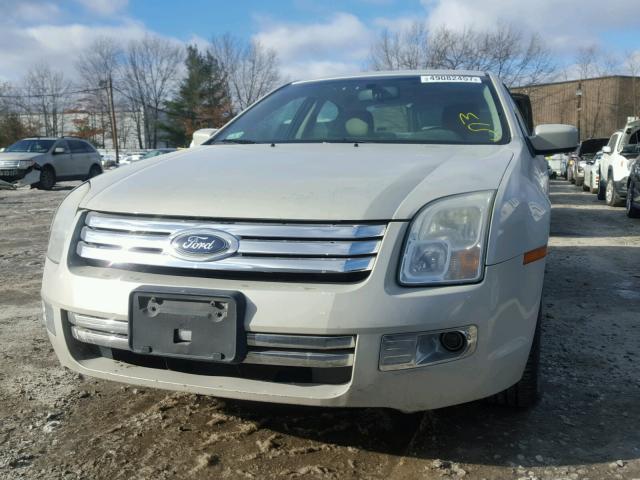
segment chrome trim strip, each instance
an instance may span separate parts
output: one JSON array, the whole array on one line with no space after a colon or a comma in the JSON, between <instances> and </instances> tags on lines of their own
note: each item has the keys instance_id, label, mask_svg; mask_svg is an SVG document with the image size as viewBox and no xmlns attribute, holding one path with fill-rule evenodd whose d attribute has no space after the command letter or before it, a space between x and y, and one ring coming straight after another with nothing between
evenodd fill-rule
<instances>
[{"instance_id":1,"label":"chrome trim strip","mask_svg":"<svg viewBox=\"0 0 640 480\"><path fill-rule=\"evenodd\" d=\"M279 348L303 349L318 350L346 349L355 348L355 337L351 336L315 336L255 333L247 333L247 342L248 346Z\"/></svg>"},{"instance_id":2,"label":"chrome trim strip","mask_svg":"<svg viewBox=\"0 0 640 480\"><path fill-rule=\"evenodd\" d=\"M305 367L324 368L347 367L353 365L353 353L335 353L313 352L302 352L271 350L257 352L253 351L249 351L245 359L244 363L282 366Z\"/></svg>"},{"instance_id":3,"label":"chrome trim strip","mask_svg":"<svg viewBox=\"0 0 640 480\"><path fill-rule=\"evenodd\" d=\"M123 335L128 335L128 322L124 321L87 316L71 312L67 312L67 317L70 323L79 327L109 333Z\"/></svg>"},{"instance_id":4,"label":"chrome trim strip","mask_svg":"<svg viewBox=\"0 0 640 480\"><path fill-rule=\"evenodd\" d=\"M347 240L382 237L386 229L386 225L357 224L353 225L331 224L306 224L228 223L201 221L150 219L139 217L133 217L119 216L94 212L90 212L87 216L85 221L88 226L94 228L142 233L142 232L171 234L178 230L197 228L207 228L221 230L237 236L283 238L318 239L343 239Z\"/></svg>"},{"instance_id":5,"label":"chrome trim strip","mask_svg":"<svg viewBox=\"0 0 640 480\"><path fill-rule=\"evenodd\" d=\"M263 351L249 351L243 363L278 366L308 367L321 368L347 367L353 365L354 354L349 352L312 352L298 351L267 350ZM117 349L129 350L128 340L127 336L105 333L89 330L76 326L72 326L71 331L74 338L80 342Z\"/></svg>"},{"instance_id":6,"label":"chrome trim strip","mask_svg":"<svg viewBox=\"0 0 640 480\"><path fill-rule=\"evenodd\" d=\"M367 271L372 269L375 257L315 258L253 257L234 256L211 262L193 262L155 253L121 250L108 247L102 247L91 245L79 240L76 251L81 258L108 262L110 265L123 264L128 264L210 271L264 272L287 273L349 273Z\"/></svg>"},{"instance_id":7,"label":"chrome trim strip","mask_svg":"<svg viewBox=\"0 0 640 480\"><path fill-rule=\"evenodd\" d=\"M129 350L128 340L127 336L123 336L114 334L103 333L85 329L80 327L72 326L71 328L72 336L78 341L95 345L124 350Z\"/></svg>"},{"instance_id":8,"label":"chrome trim strip","mask_svg":"<svg viewBox=\"0 0 640 480\"><path fill-rule=\"evenodd\" d=\"M310 241L288 240L251 240L245 239L240 241L238 252L245 255L280 255L303 256L323 256L330 257L337 256L370 255L378 253L380 245L380 240L344 241ZM161 252L169 252L170 238L166 236L135 234L131 234L117 231L94 230L84 226L81 232L81 239L87 243L114 246L126 249L138 248L155 249Z\"/></svg>"}]
</instances>

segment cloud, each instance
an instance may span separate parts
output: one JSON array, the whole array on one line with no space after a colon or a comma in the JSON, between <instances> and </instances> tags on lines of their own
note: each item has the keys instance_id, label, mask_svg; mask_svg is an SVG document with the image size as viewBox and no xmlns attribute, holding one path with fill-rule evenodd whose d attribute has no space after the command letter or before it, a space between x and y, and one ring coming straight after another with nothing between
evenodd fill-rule
<instances>
[{"instance_id":1,"label":"cloud","mask_svg":"<svg viewBox=\"0 0 640 480\"><path fill-rule=\"evenodd\" d=\"M104 16L111 16L124 10L128 5L128 0L76 0L76 2L82 5L86 9L96 14Z\"/></svg>"},{"instance_id":2,"label":"cloud","mask_svg":"<svg viewBox=\"0 0 640 480\"><path fill-rule=\"evenodd\" d=\"M59 6L54 3L49 1L35 0L17 1L19 0L0 0L0 11L2 12L3 22L12 22L27 21L31 22L50 21L60 16L61 12Z\"/></svg>"},{"instance_id":3,"label":"cloud","mask_svg":"<svg viewBox=\"0 0 640 480\"><path fill-rule=\"evenodd\" d=\"M630 5L628 0L608 0L605 4L600 0L540 0L527 2L508 0L484 0L481 4L474 0L421 0L422 5L426 8L428 27L435 28L443 25L453 29L461 29L467 27L473 27L481 29L491 29L500 21L508 22L525 31L538 33L557 51L562 52L575 51L578 47L591 45L598 42L598 35L606 29L636 26L635 17L621 13L629 10Z\"/></svg>"},{"instance_id":4,"label":"cloud","mask_svg":"<svg viewBox=\"0 0 640 480\"><path fill-rule=\"evenodd\" d=\"M367 57L373 32L356 16L348 13L338 13L326 21L313 23L282 23L263 18L259 20L262 30L252 37L264 46L273 50L278 54L284 75L295 79L338 74L361 70L363 62Z\"/></svg>"},{"instance_id":5,"label":"cloud","mask_svg":"<svg viewBox=\"0 0 640 480\"><path fill-rule=\"evenodd\" d=\"M64 71L66 77L73 77L75 73L74 64L80 52L98 38L106 36L118 39L123 42L143 37L148 32L142 23L126 21L118 25L111 25L95 26L80 24L56 25L40 25L29 27L3 26L3 33L0 37L0 50L3 54L0 58L0 78L15 81L23 77L32 65L47 62L53 69Z\"/></svg>"}]
</instances>

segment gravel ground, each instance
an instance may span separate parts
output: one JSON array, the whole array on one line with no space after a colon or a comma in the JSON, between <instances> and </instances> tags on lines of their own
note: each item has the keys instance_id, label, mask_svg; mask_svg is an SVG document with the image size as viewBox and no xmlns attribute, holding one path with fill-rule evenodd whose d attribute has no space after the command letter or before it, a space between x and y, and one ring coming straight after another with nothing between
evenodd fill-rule
<instances>
[{"instance_id":1,"label":"gravel ground","mask_svg":"<svg viewBox=\"0 0 640 480\"><path fill-rule=\"evenodd\" d=\"M640 275L640 221L627 219L623 210L606 207L593 196L561 181L553 182L551 197L553 204L552 233L545 285L542 360L543 397L538 405L529 411L512 411L479 402L407 416L387 410L329 410L269 405L139 389L83 377L60 368L39 319L39 291L48 227L56 206L68 192L68 184L50 193L34 190L0 191L0 479L28 478L51 479L287 478L386 479L427 478L566 479L640 479Z\"/></svg>"}]
</instances>

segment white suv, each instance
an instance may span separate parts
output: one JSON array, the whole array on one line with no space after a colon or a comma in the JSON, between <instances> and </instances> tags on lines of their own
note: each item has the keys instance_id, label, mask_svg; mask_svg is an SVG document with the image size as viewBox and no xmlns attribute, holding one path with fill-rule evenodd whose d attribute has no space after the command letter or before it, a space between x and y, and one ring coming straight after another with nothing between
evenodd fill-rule
<instances>
[{"instance_id":1,"label":"white suv","mask_svg":"<svg viewBox=\"0 0 640 480\"><path fill-rule=\"evenodd\" d=\"M73 137L53 138L36 137L23 139L6 148L0 155L0 180L17 185L32 185L45 190L51 190L57 181L66 180L83 180L97 176L102 172L100 155L91 144L82 139Z\"/></svg>"},{"instance_id":2,"label":"white suv","mask_svg":"<svg viewBox=\"0 0 640 480\"><path fill-rule=\"evenodd\" d=\"M640 142L640 120L635 120L627 122L625 128L615 132L611 137L608 144L602 148L603 153L600 163L600 168L599 173L600 181L598 191L598 199L605 200L608 205L613 206L624 206L626 197L630 163L630 159L635 158L637 154L633 156L626 154L625 148L635 150Z\"/></svg>"}]
</instances>

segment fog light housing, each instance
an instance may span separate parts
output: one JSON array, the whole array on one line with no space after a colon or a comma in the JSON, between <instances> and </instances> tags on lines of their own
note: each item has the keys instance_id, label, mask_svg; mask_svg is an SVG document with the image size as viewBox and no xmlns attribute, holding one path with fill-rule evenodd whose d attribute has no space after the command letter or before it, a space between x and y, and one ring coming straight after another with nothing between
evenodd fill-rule
<instances>
[{"instance_id":1,"label":"fog light housing","mask_svg":"<svg viewBox=\"0 0 640 480\"><path fill-rule=\"evenodd\" d=\"M48 331L53 335L55 334L54 311L52 305L51 305L43 300L42 303L42 320Z\"/></svg>"},{"instance_id":2,"label":"fog light housing","mask_svg":"<svg viewBox=\"0 0 640 480\"><path fill-rule=\"evenodd\" d=\"M477 327L472 325L464 327L426 332L383 335L380 348L379 369L385 371L415 368L462 359L470 355L475 351L477 342Z\"/></svg>"}]
</instances>

